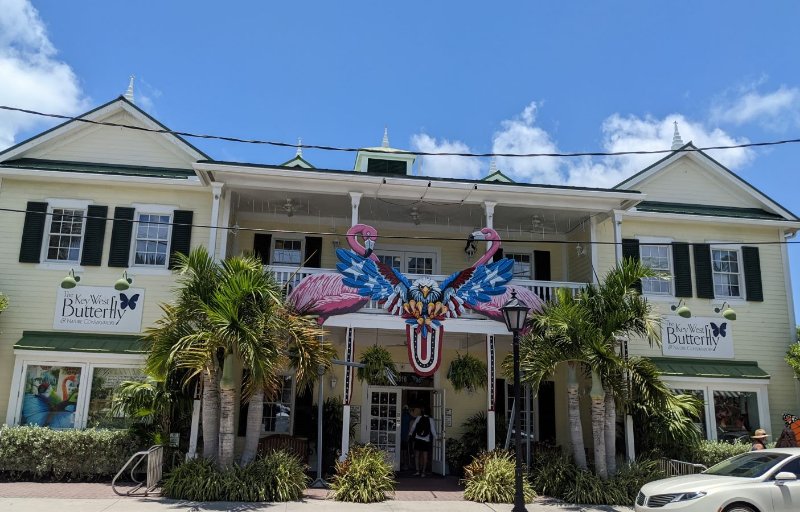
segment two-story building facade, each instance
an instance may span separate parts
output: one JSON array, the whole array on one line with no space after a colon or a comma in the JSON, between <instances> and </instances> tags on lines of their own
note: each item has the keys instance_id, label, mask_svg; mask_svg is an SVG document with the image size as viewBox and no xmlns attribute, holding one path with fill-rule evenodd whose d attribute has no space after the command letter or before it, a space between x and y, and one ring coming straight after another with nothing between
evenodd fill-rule
<instances>
[{"instance_id":1,"label":"two-story building facade","mask_svg":"<svg viewBox=\"0 0 800 512\"><path fill-rule=\"evenodd\" d=\"M254 253L291 290L307 277L337 273L337 249L353 245L345 233L355 225L370 225L376 232L373 251L378 260L413 278L429 277L440 284L447 275L471 266L489 250L493 259L513 259L513 285L547 301L557 288L576 289L597 279L624 257L636 257L672 278L642 283L643 292L665 316L662 349L629 339L627 352L654 357L673 387L699 393L707 405L702 424L709 439L720 439L760 427L778 431L781 413L798 405L795 383L782 358L795 335L786 241L800 226L798 218L700 151L684 146L617 187L608 189L513 183L497 171L480 181L419 176L414 173L415 155L383 146L359 150L353 170L317 169L299 154L282 165L214 161L176 135L71 121L0 153L0 288L12 304L0 317L0 408L9 424L33 423L76 428L108 424L103 418L115 384L137 374L143 360L138 336L160 316L159 304L171 299L170 254L203 244L218 259L245 252ZM402 407L429 407L443 439L434 443L434 471L445 472L446 437L458 437L462 422L479 411L486 414L491 446L497 417L508 417L511 406L500 363L511 349L511 337L502 323L472 311L447 320L438 370L420 377L410 365L406 324L372 301L359 309L329 316L324 322L325 336L334 344L340 359L358 361L362 350L374 345L386 346L401 371L395 386L371 386L356 379L350 366L337 365L317 383L327 396L339 396L345 404L345 423L355 425L355 441L376 443L400 461ZM565 376L558 372L522 405L533 438L568 445ZM313 394L299 394L288 371L280 394L265 403L264 436L277 433L313 438L307 415ZM445 376L451 360L467 352L488 363L487 388L456 393ZM82 116L87 119L160 130L163 126L122 97ZM488 227L502 243L466 243L469 235ZM676 315L680 299L692 311L691 319ZM81 280L69 289L60 284L70 272ZM130 278L127 290L114 290L116 280ZM721 316L730 308L736 311L736 321Z\"/></svg>"}]
</instances>

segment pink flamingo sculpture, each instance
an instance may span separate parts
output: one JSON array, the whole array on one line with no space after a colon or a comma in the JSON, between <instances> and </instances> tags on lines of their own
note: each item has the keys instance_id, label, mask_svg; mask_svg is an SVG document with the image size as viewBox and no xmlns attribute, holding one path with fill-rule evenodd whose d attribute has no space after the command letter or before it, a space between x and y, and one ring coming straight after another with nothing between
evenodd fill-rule
<instances>
[{"instance_id":1,"label":"pink flamingo sculpture","mask_svg":"<svg viewBox=\"0 0 800 512\"><path fill-rule=\"evenodd\" d=\"M508 284L505 293L492 296L490 301L486 302L480 302L469 308L493 320L503 323L504 321L502 310L503 305L511 298L512 291L516 291L517 298L528 306L532 312L541 313L543 306L543 302L540 297L535 294L527 288ZM477 232L471 233L470 240L489 241L489 247L484 255L474 263L473 268L491 261L497 251L501 246L499 234L493 229L486 227Z\"/></svg>"},{"instance_id":2,"label":"pink flamingo sculpture","mask_svg":"<svg viewBox=\"0 0 800 512\"><path fill-rule=\"evenodd\" d=\"M321 325L331 316L359 311L370 299L359 294L357 290L343 284L343 276L339 273L329 273L327 274L315 274L307 276L292 290L287 299L290 306L300 314L317 316L317 321ZM378 263L378 258L373 252L375 242L377 238L377 230L369 225L358 224L351 227L346 234L347 242L355 253ZM364 239L364 245L359 244L357 239L359 235Z\"/></svg>"}]
</instances>

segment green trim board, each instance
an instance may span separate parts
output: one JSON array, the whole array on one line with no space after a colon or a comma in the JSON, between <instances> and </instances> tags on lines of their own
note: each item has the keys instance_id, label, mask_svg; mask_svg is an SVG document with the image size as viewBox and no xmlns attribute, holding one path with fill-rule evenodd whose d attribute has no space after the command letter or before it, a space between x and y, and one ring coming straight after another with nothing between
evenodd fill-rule
<instances>
[{"instance_id":1,"label":"green trim board","mask_svg":"<svg viewBox=\"0 0 800 512\"><path fill-rule=\"evenodd\" d=\"M141 336L133 335L102 334L44 331L24 331L22 337L14 346L14 350L25 350L71 352L130 354L145 354Z\"/></svg>"},{"instance_id":2,"label":"green trim board","mask_svg":"<svg viewBox=\"0 0 800 512\"><path fill-rule=\"evenodd\" d=\"M661 371L663 376L674 377L730 378L751 379L769 379L770 375L760 368L756 361L729 361L705 359L653 357L649 358Z\"/></svg>"},{"instance_id":3,"label":"green trim board","mask_svg":"<svg viewBox=\"0 0 800 512\"><path fill-rule=\"evenodd\" d=\"M639 211L644 211L649 212L724 217L750 219L785 221L784 217L759 208L749 208L718 206L697 204L677 203L650 201L642 201L635 207Z\"/></svg>"},{"instance_id":4,"label":"green trim board","mask_svg":"<svg viewBox=\"0 0 800 512\"><path fill-rule=\"evenodd\" d=\"M307 168L315 168L313 165L301 156L296 156L291 159L279 165L285 167L302 167L304 166L295 165L294 162L301 162L307 165Z\"/></svg>"},{"instance_id":5,"label":"green trim board","mask_svg":"<svg viewBox=\"0 0 800 512\"><path fill-rule=\"evenodd\" d=\"M192 169L137 166L92 163L88 162L77 162L27 158L0 162L0 168L30 169L50 171L84 173L110 175L176 179L186 179L197 176Z\"/></svg>"},{"instance_id":6,"label":"green trim board","mask_svg":"<svg viewBox=\"0 0 800 512\"><path fill-rule=\"evenodd\" d=\"M488 175L481 179L481 181L494 182L501 182L514 183L514 180L513 180L500 171L498 170Z\"/></svg>"}]
</instances>

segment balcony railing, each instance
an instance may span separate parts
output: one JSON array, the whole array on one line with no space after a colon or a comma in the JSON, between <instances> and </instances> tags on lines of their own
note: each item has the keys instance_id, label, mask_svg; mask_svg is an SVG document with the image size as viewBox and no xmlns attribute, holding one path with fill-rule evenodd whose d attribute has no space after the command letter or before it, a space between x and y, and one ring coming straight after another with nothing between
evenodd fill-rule
<instances>
[{"instance_id":1,"label":"balcony railing","mask_svg":"<svg viewBox=\"0 0 800 512\"><path fill-rule=\"evenodd\" d=\"M511 284L529 289L543 300L547 301L555 298L557 289L561 288L570 289L573 295L586 283L558 281L541 281L525 279L512 279ZM267 267L273 272L278 282L290 291L303 279L310 275L318 274L337 273L335 269L282 266L275 265ZM378 313L386 312L375 301L371 300L361 310L365 312ZM440 283L449 276L443 275L427 275L431 278ZM479 315L467 312L464 317L484 318ZM423 276L415 274L408 274L408 278L412 280Z\"/></svg>"}]
</instances>

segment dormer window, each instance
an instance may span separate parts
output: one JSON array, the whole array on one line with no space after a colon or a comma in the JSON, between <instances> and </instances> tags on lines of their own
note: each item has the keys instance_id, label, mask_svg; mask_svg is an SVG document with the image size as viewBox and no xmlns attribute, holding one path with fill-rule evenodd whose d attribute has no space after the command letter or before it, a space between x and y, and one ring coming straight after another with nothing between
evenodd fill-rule
<instances>
[{"instance_id":1,"label":"dormer window","mask_svg":"<svg viewBox=\"0 0 800 512\"><path fill-rule=\"evenodd\" d=\"M368 158L367 173L374 173L398 175L407 176L407 162L405 161L372 158Z\"/></svg>"}]
</instances>

